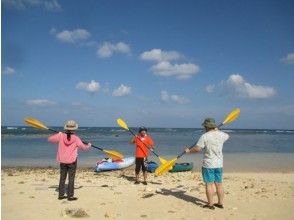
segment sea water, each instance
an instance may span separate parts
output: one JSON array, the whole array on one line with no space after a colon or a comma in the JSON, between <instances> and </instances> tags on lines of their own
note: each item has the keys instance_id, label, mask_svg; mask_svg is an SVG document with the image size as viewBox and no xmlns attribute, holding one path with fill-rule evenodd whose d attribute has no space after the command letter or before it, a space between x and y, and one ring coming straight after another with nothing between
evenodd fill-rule
<instances>
[{"instance_id":1,"label":"sea water","mask_svg":"<svg viewBox=\"0 0 294 220\"><path fill-rule=\"evenodd\" d=\"M223 131L228 133L231 137L224 145L224 164L226 169L240 171L261 170L294 171L294 130L268 130L246 129L228 129ZM44 130L40 130L28 127L2 127L1 140L2 166L57 166L55 159L56 155L57 145L48 143L47 139L51 132ZM169 159L173 158L180 153L187 147L195 143L203 133L203 129L183 128L150 128L148 132L155 142L155 151L163 157ZM130 144L131 136L129 132L116 127L82 127L77 132L78 136L83 140L105 149L118 151L122 153L126 156L134 156L134 145ZM106 156L99 150L93 148L88 152L79 151L79 158L78 162L80 166L95 166L96 161ZM184 155L179 161L190 162L194 162L195 167L201 167L202 154L194 155ZM62 127L55 127L54 130L62 130ZM157 161L151 154L149 159Z\"/></svg>"}]
</instances>

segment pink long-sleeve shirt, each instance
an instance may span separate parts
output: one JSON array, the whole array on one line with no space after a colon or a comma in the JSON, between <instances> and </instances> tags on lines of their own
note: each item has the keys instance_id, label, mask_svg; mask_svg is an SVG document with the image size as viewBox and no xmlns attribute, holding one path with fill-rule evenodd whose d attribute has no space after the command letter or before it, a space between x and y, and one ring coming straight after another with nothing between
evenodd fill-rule
<instances>
[{"instance_id":1,"label":"pink long-sleeve shirt","mask_svg":"<svg viewBox=\"0 0 294 220\"><path fill-rule=\"evenodd\" d=\"M73 134L71 135L71 139L69 140L67 139L67 135L63 133L58 133L53 135L48 138L48 141L55 144L58 144L58 149L56 157L56 160L61 163L69 164L75 162L77 158L78 152L77 154L78 148L79 148L83 150L88 150L90 147L90 145L86 145L82 143L81 139L77 136Z\"/></svg>"}]
</instances>

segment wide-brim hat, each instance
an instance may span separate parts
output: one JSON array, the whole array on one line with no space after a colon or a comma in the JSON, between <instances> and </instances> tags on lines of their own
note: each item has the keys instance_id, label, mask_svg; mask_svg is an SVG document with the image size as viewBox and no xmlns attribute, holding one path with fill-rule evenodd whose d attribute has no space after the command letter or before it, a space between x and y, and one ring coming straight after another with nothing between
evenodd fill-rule
<instances>
[{"instance_id":1,"label":"wide-brim hat","mask_svg":"<svg viewBox=\"0 0 294 220\"><path fill-rule=\"evenodd\" d=\"M215 119L213 118L206 118L202 124L202 126L209 128L216 128L217 126L215 122Z\"/></svg>"},{"instance_id":2,"label":"wide-brim hat","mask_svg":"<svg viewBox=\"0 0 294 220\"><path fill-rule=\"evenodd\" d=\"M64 130L72 130L70 131L77 130L78 129L78 125L74 120L70 120L66 122L64 126Z\"/></svg>"}]
</instances>

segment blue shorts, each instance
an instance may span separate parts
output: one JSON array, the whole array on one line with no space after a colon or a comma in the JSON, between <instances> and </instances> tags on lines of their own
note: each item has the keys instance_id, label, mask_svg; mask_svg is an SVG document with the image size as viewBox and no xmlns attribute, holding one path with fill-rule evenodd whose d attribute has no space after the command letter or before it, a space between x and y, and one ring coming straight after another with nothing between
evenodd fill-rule
<instances>
[{"instance_id":1,"label":"blue shorts","mask_svg":"<svg viewBox=\"0 0 294 220\"><path fill-rule=\"evenodd\" d=\"M208 168L202 167L202 173L203 181L206 183L214 183L214 182L218 183L222 183L223 169L224 168Z\"/></svg>"}]
</instances>

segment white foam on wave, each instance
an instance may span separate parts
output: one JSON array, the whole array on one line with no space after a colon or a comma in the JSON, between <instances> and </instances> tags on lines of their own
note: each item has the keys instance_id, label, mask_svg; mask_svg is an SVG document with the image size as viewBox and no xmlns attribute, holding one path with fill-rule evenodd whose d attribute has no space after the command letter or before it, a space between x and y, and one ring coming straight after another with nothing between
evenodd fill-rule
<instances>
[{"instance_id":1,"label":"white foam on wave","mask_svg":"<svg viewBox=\"0 0 294 220\"><path fill-rule=\"evenodd\" d=\"M119 132L126 131L124 129L111 129L111 132Z\"/></svg>"},{"instance_id":2,"label":"white foam on wave","mask_svg":"<svg viewBox=\"0 0 294 220\"><path fill-rule=\"evenodd\" d=\"M15 130L19 128L16 127L7 127L8 130Z\"/></svg>"},{"instance_id":3,"label":"white foam on wave","mask_svg":"<svg viewBox=\"0 0 294 220\"><path fill-rule=\"evenodd\" d=\"M166 131L171 132L176 132L177 130L178 129L169 128L165 128Z\"/></svg>"},{"instance_id":4,"label":"white foam on wave","mask_svg":"<svg viewBox=\"0 0 294 220\"><path fill-rule=\"evenodd\" d=\"M225 130L227 129L221 131L229 133L234 133L236 131L232 130Z\"/></svg>"}]
</instances>

